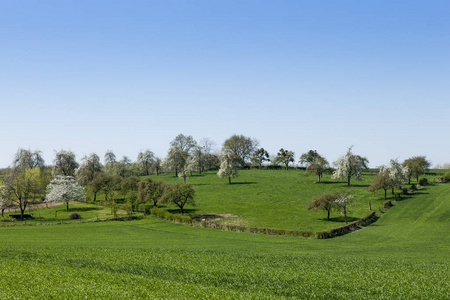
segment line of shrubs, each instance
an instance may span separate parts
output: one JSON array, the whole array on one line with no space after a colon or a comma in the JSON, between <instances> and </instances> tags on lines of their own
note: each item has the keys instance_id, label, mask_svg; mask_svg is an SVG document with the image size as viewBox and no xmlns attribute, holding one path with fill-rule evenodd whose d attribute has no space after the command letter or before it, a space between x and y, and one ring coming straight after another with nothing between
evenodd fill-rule
<instances>
[{"instance_id":1,"label":"line of shrubs","mask_svg":"<svg viewBox=\"0 0 450 300\"><path fill-rule=\"evenodd\" d=\"M161 218L179 223L184 223L193 226L197 226L207 228L211 228L229 231L256 233L272 235L281 235L299 237L304 237L320 239L324 239L331 238L349 233L369 225L377 220L378 218L375 211L371 211L368 215L358 220L339 227L320 231L311 231L291 230L253 227L249 227L236 225L220 224L203 220L204 221L197 221L192 219L188 216L184 216L173 214L161 209L155 207L150 210L151 214Z\"/></svg>"}]
</instances>

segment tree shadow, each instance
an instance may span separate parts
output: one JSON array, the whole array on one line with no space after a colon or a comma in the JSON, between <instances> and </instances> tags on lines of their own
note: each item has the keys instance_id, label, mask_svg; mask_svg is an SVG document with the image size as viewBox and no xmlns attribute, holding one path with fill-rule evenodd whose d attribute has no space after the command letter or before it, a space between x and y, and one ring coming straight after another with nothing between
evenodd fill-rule
<instances>
[{"instance_id":1,"label":"tree shadow","mask_svg":"<svg viewBox=\"0 0 450 300\"><path fill-rule=\"evenodd\" d=\"M174 209L168 209L167 211L172 214L180 214L181 212L182 211L178 208ZM197 211L196 209L185 209L187 208L183 209L183 214L189 214L193 213Z\"/></svg>"},{"instance_id":2,"label":"tree shadow","mask_svg":"<svg viewBox=\"0 0 450 300\"><path fill-rule=\"evenodd\" d=\"M74 207L70 207L70 202L69 205L69 211L77 212L84 211L97 211L102 209L98 207L80 207L78 208Z\"/></svg>"},{"instance_id":3,"label":"tree shadow","mask_svg":"<svg viewBox=\"0 0 450 300\"><path fill-rule=\"evenodd\" d=\"M344 182L340 182L326 181L321 181L320 183L318 182L315 183L319 184L344 184Z\"/></svg>"},{"instance_id":4,"label":"tree shadow","mask_svg":"<svg viewBox=\"0 0 450 300\"><path fill-rule=\"evenodd\" d=\"M371 185L367 184L350 184L350 187L367 187L367 188Z\"/></svg>"},{"instance_id":5,"label":"tree shadow","mask_svg":"<svg viewBox=\"0 0 450 300\"><path fill-rule=\"evenodd\" d=\"M253 184L257 184L257 182L231 182L231 185L242 185Z\"/></svg>"},{"instance_id":6,"label":"tree shadow","mask_svg":"<svg viewBox=\"0 0 450 300\"><path fill-rule=\"evenodd\" d=\"M329 221L327 218L321 218L318 220L334 222L338 222L340 223L345 222L345 220L344 216L339 216L341 217L330 217ZM347 220L349 223L355 221L359 220L358 218L347 216Z\"/></svg>"}]
</instances>

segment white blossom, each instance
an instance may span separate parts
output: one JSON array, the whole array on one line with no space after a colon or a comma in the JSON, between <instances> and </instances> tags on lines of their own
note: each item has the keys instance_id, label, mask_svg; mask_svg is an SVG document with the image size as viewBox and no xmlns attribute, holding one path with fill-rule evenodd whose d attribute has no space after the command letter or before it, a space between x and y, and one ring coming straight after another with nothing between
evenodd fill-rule
<instances>
[{"instance_id":1,"label":"white blossom","mask_svg":"<svg viewBox=\"0 0 450 300\"><path fill-rule=\"evenodd\" d=\"M75 181L74 177L70 176L57 176L51 180L47 187L46 200L44 201L48 203L53 202L60 202L67 203L67 206L69 201L81 201L85 199L84 191L82 187Z\"/></svg>"}]
</instances>

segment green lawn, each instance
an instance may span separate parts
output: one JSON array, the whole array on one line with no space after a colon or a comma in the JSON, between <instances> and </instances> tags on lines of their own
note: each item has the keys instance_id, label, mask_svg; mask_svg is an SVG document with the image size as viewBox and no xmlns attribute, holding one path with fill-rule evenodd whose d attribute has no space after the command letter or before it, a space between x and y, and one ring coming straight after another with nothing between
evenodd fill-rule
<instances>
[{"instance_id":1,"label":"green lawn","mask_svg":"<svg viewBox=\"0 0 450 300\"><path fill-rule=\"evenodd\" d=\"M69 298L110 299L379 299L446 299L450 298L450 199L450 184L435 184L424 188L411 197L398 202L375 223L359 231L333 239L322 240L222 231L172 223L149 216L141 220L38 226L0 227L0 257L1 299L65 299Z\"/></svg>"}]
</instances>

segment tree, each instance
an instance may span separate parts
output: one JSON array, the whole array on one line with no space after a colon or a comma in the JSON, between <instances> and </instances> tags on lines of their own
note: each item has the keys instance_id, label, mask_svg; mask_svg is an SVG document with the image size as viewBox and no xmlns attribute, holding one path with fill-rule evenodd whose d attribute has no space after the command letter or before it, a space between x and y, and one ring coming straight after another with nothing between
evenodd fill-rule
<instances>
[{"instance_id":1,"label":"tree","mask_svg":"<svg viewBox=\"0 0 450 300\"><path fill-rule=\"evenodd\" d=\"M233 154L236 159L237 159L239 164L243 166L245 165L246 161L250 159L253 153L257 148L259 144L259 141L242 135L233 135L223 143L222 152L225 154Z\"/></svg>"},{"instance_id":2,"label":"tree","mask_svg":"<svg viewBox=\"0 0 450 300\"><path fill-rule=\"evenodd\" d=\"M345 223L348 224L347 211L348 213L348 206L352 206L353 205L352 200L353 196L348 193L344 192L340 194L340 195L335 201L336 205L337 203L337 208L341 210L341 212L344 216L345 220Z\"/></svg>"},{"instance_id":3,"label":"tree","mask_svg":"<svg viewBox=\"0 0 450 300\"><path fill-rule=\"evenodd\" d=\"M259 168L261 168L264 161L270 161L269 157L269 153L263 148L260 148L254 152L251 161L252 159L252 163L259 165Z\"/></svg>"},{"instance_id":4,"label":"tree","mask_svg":"<svg viewBox=\"0 0 450 300\"><path fill-rule=\"evenodd\" d=\"M2 213L2 218L4 218L4 210L12 207L14 206L13 200L12 202L10 191L8 190L6 186L0 186L0 206Z\"/></svg>"},{"instance_id":5,"label":"tree","mask_svg":"<svg viewBox=\"0 0 450 300\"><path fill-rule=\"evenodd\" d=\"M220 165L220 161L219 157L215 154L206 154L205 157L205 168L209 170L210 169L214 167L214 168L219 166Z\"/></svg>"},{"instance_id":6,"label":"tree","mask_svg":"<svg viewBox=\"0 0 450 300\"><path fill-rule=\"evenodd\" d=\"M47 187L46 201L47 203L56 202L61 202L66 203L66 209L69 210L69 201L84 201L85 197L83 188L76 182L73 176L68 176L58 175L54 178L53 178Z\"/></svg>"},{"instance_id":7,"label":"tree","mask_svg":"<svg viewBox=\"0 0 450 300\"><path fill-rule=\"evenodd\" d=\"M389 175L392 181L393 181L392 194L394 194L394 187L402 188L401 187L402 185L406 180L408 178L409 170L408 168L403 166L399 163L397 159L391 159L389 165Z\"/></svg>"},{"instance_id":8,"label":"tree","mask_svg":"<svg viewBox=\"0 0 450 300\"><path fill-rule=\"evenodd\" d=\"M220 168L217 174L220 178L228 177L229 181L229 184L231 184L231 178L234 178L238 176L238 167L236 161L236 159L230 154L224 154L221 161Z\"/></svg>"},{"instance_id":9,"label":"tree","mask_svg":"<svg viewBox=\"0 0 450 300\"><path fill-rule=\"evenodd\" d=\"M78 168L76 171L76 175L78 179L81 184L86 184L92 181L96 173L102 172L102 166L100 162L100 159L98 155L94 153L92 153L88 156L86 156L82 158L82 163Z\"/></svg>"},{"instance_id":10,"label":"tree","mask_svg":"<svg viewBox=\"0 0 450 300\"><path fill-rule=\"evenodd\" d=\"M347 153L339 158L334 164L336 165L336 169L333 173L332 178L335 179L346 179L349 187L351 178L354 177L358 180L362 180L362 171L368 168L368 164L369 162L367 158L358 155L354 155L351 150L353 146L348 148Z\"/></svg>"},{"instance_id":11,"label":"tree","mask_svg":"<svg viewBox=\"0 0 450 300\"><path fill-rule=\"evenodd\" d=\"M197 145L197 143L193 138L192 136L186 136L182 134L177 135L179 136L174 137L176 138L171 142L171 146L172 148L176 148L182 151L184 151L188 153Z\"/></svg>"},{"instance_id":12,"label":"tree","mask_svg":"<svg viewBox=\"0 0 450 300\"><path fill-rule=\"evenodd\" d=\"M316 152L318 151L315 151L311 150L301 155L299 162L302 165L306 165L306 174L311 175L317 175L318 177L318 181L320 184L323 173L329 166L329 164L327 160L323 157Z\"/></svg>"},{"instance_id":13,"label":"tree","mask_svg":"<svg viewBox=\"0 0 450 300\"><path fill-rule=\"evenodd\" d=\"M335 201L339 198L340 194L341 193L334 193L324 194L320 196L314 198L311 202L307 204L307 209L316 211L319 210L323 210L327 212L327 220L330 220L330 215L331 211L337 207L337 205Z\"/></svg>"},{"instance_id":14,"label":"tree","mask_svg":"<svg viewBox=\"0 0 450 300\"><path fill-rule=\"evenodd\" d=\"M137 162L140 166L143 173L141 173L148 176L150 173L155 160L155 156L153 152L148 149L143 152L142 151L138 154L137 161Z\"/></svg>"},{"instance_id":15,"label":"tree","mask_svg":"<svg viewBox=\"0 0 450 300\"><path fill-rule=\"evenodd\" d=\"M62 150L55 154L55 158L53 161L54 165L55 164L54 171L55 177L56 175L71 176L75 176L75 171L78 167L79 165L76 161L74 152Z\"/></svg>"},{"instance_id":16,"label":"tree","mask_svg":"<svg viewBox=\"0 0 450 300\"><path fill-rule=\"evenodd\" d=\"M369 186L368 190L372 192L382 189L384 190L384 198L386 201L387 195L387 189L395 187L394 182L391 177L389 168L385 166L381 166L377 175L373 183ZM371 206L369 202L369 206L371 209Z\"/></svg>"},{"instance_id":17,"label":"tree","mask_svg":"<svg viewBox=\"0 0 450 300\"><path fill-rule=\"evenodd\" d=\"M122 181L121 190L124 200L130 204L131 210L133 212L138 209L137 208L138 203L137 198L137 193L140 180L138 176L134 176L126 178Z\"/></svg>"},{"instance_id":18,"label":"tree","mask_svg":"<svg viewBox=\"0 0 450 300\"><path fill-rule=\"evenodd\" d=\"M166 165L170 168L174 170L175 170L175 176L178 176L178 171L182 169L183 169L184 166L189 155L188 152L175 147L169 148L169 152L166 159Z\"/></svg>"},{"instance_id":19,"label":"tree","mask_svg":"<svg viewBox=\"0 0 450 300\"><path fill-rule=\"evenodd\" d=\"M28 206L28 202L32 199L32 195L37 193L36 188L40 188L40 168L35 167L31 169L27 168L22 165L22 167L15 167L11 169L3 181L6 188L5 192L13 196L19 207L21 214L21 219L23 219L24 212L27 206Z\"/></svg>"},{"instance_id":20,"label":"tree","mask_svg":"<svg viewBox=\"0 0 450 300\"><path fill-rule=\"evenodd\" d=\"M104 189L104 187L107 183L110 177L110 175L103 173L98 172L96 173L95 173L93 178L88 184L90 189L94 195L93 202L96 202L97 194L99 192Z\"/></svg>"},{"instance_id":21,"label":"tree","mask_svg":"<svg viewBox=\"0 0 450 300\"><path fill-rule=\"evenodd\" d=\"M199 174L201 174L203 169L204 169L205 157L204 153L202 148L198 146L195 146L192 151L191 156L187 159L186 164L190 172L193 172L194 170L198 170Z\"/></svg>"},{"instance_id":22,"label":"tree","mask_svg":"<svg viewBox=\"0 0 450 300\"><path fill-rule=\"evenodd\" d=\"M167 186L163 198L163 202L168 203L172 203L179 207L182 216L184 212L184 206L187 204L195 205L194 197L195 193L194 188L190 185L182 183L174 183Z\"/></svg>"},{"instance_id":23,"label":"tree","mask_svg":"<svg viewBox=\"0 0 450 300\"><path fill-rule=\"evenodd\" d=\"M162 167L162 159L158 157L155 157L155 159L152 165L152 169L154 169L156 173L157 177L161 171Z\"/></svg>"},{"instance_id":24,"label":"tree","mask_svg":"<svg viewBox=\"0 0 450 300\"><path fill-rule=\"evenodd\" d=\"M33 153L31 150L27 150L22 148L19 148L14 157L13 162L13 168L30 169L32 169L36 167L43 167L45 163L44 159L42 157L42 152L39 150L35 150Z\"/></svg>"},{"instance_id":25,"label":"tree","mask_svg":"<svg viewBox=\"0 0 450 300\"><path fill-rule=\"evenodd\" d=\"M404 161L403 166L408 168L409 172L408 177L408 184L410 184L410 178L411 176L416 177L418 183L419 179L419 175L420 176L430 167L431 163L431 162L427 161L425 156L415 156L413 157L408 159Z\"/></svg>"},{"instance_id":26,"label":"tree","mask_svg":"<svg viewBox=\"0 0 450 300\"><path fill-rule=\"evenodd\" d=\"M107 150L104 156L105 162L105 166L111 165L112 167L116 162L116 156L113 152L112 150Z\"/></svg>"},{"instance_id":27,"label":"tree","mask_svg":"<svg viewBox=\"0 0 450 300\"><path fill-rule=\"evenodd\" d=\"M141 204L149 201L153 202L153 205L155 208L158 203L162 202L166 187L166 183L159 181L155 181L149 178L145 178L139 182L138 189L138 200Z\"/></svg>"},{"instance_id":28,"label":"tree","mask_svg":"<svg viewBox=\"0 0 450 300\"><path fill-rule=\"evenodd\" d=\"M294 162L294 157L295 153L292 151L284 150L282 147L277 154L277 155L274 160L274 163L278 164L280 163L285 165L286 166L286 170L288 170L288 167L289 163Z\"/></svg>"}]
</instances>

